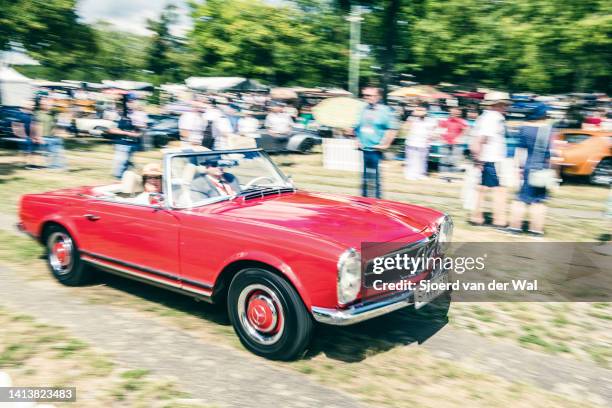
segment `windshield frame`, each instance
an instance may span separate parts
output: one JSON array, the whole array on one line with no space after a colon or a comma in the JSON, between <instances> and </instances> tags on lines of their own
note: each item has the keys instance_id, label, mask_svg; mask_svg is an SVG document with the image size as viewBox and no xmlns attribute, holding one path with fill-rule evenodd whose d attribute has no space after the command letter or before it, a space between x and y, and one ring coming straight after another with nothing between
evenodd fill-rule
<instances>
[{"instance_id":1,"label":"windshield frame","mask_svg":"<svg viewBox=\"0 0 612 408\"><path fill-rule=\"evenodd\" d=\"M285 183L292 185L291 179L285 175L264 150L260 148L250 148L248 149L214 150L206 151L181 151L166 153L163 158L163 169L164 179L165 201L167 208L174 209L178 209L182 210L194 207L200 207L219 202L234 199L236 195L230 196L212 197L207 200L201 201L189 207L182 207L175 204L173 194L171 174L171 160L177 157L187 157L211 155L233 154L257 152L267 159L274 169Z\"/></svg>"}]
</instances>

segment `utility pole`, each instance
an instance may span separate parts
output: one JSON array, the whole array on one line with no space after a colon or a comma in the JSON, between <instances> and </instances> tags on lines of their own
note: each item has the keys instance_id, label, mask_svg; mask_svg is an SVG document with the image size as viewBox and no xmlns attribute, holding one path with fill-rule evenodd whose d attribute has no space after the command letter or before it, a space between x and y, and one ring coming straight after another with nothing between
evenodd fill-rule
<instances>
[{"instance_id":1,"label":"utility pole","mask_svg":"<svg viewBox=\"0 0 612 408\"><path fill-rule=\"evenodd\" d=\"M350 49L348 90L355 96L358 96L359 90L360 53L361 29L361 23L363 19L361 16L361 7L358 5L352 5L350 15L347 19L350 23Z\"/></svg>"}]
</instances>

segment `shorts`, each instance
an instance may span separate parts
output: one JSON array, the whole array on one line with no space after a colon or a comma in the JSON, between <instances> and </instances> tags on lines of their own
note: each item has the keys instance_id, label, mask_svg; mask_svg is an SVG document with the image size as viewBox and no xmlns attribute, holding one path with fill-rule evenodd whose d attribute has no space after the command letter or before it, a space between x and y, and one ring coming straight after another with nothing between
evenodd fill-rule
<instances>
[{"instance_id":1,"label":"shorts","mask_svg":"<svg viewBox=\"0 0 612 408\"><path fill-rule=\"evenodd\" d=\"M499 178L496 170L495 163L491 162L483 162L481 185L487 187L499 187L500 185Z\"/></svg>"}]
</instances>

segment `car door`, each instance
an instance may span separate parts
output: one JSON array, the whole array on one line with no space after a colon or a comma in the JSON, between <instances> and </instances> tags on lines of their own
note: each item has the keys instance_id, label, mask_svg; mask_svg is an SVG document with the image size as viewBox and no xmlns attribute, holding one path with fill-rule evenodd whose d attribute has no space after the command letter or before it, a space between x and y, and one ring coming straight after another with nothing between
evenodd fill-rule
<instances>
[{"instance_id":1,"label":"car door","mask_svg":"<svg viewBox=\"0 0 612 408\"><path fill-rule=\"evenodd\" d=\"M112 268L124 273L179 287L178 221L171 210L161 209L150 206L133 204L101 199L91 199L86 201L75 222L81 251L84 258L92 263Z\"/></svg>"}]
</instances>

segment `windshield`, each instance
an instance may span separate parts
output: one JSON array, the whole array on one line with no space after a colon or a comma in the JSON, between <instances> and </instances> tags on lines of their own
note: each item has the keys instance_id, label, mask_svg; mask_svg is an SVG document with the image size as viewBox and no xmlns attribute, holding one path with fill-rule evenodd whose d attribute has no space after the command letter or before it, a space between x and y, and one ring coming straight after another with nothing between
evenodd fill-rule
<instances>
[{"instance_id":1,"label":"windshield","mask_svg":"<svg viewBox=\"0 0 612 408\"><path fill-rule=\"evenodd\" d=\"M291 183L271 161L267 155L260 151L247 151L243 152L219 153L213 152L189 153L173 156L166 164L170 176L167 180L170 204L174 207L185 208L204 205L233 198L254 191L293 187Z\"/></svg>"}]
</instances>

